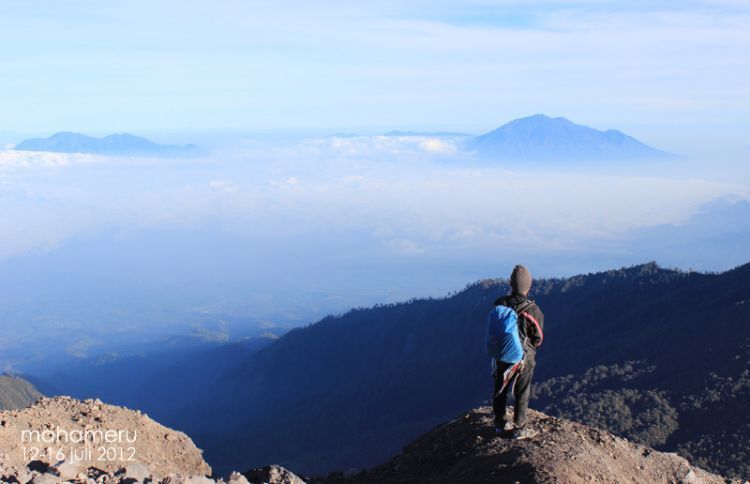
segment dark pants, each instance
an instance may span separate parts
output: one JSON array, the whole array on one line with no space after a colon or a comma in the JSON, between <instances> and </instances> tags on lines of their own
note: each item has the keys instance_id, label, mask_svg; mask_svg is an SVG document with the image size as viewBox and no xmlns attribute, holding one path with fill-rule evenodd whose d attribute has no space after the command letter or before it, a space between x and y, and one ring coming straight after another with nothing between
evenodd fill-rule
<instances>
[{"instance_id":1,"label":"dark pants","mask_svg":"<svg viewBox=\"0 0 750 484\"><path fill-rule=\"evenodd\" d=\"M505 425L505 413L508 396L514 386L515 388L514 419L514 426L521 429L526 423L526 416L531 387L531 382L533 375L535 364L535 356L527 353L523 368L522 368L515 378L515 385L511 382L498 396L498 392L502 385L503 377L503 372L512 365L510 364L497 361L497 370L494 377L493 409L495 416L495 425L501 428Z\"/></svg>"}]
</instances>

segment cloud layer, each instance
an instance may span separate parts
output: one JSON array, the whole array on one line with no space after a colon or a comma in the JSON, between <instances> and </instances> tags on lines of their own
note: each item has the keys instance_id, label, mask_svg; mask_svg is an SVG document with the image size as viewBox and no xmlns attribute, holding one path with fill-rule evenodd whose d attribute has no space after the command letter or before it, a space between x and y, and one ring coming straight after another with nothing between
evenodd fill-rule
<instances>
[{"instance_id":1,"label":"cloud layer","mask_svg":"<svg viewBox=\"0 0 750 484\"><path fill-rule=\"evenodd\" d=\"M640 176L612 171L596 172L506 168L478 164L457 155L457 139L409 136L358 137L309 139L297 145L261 151L228 153L210 159L167 161L44 153L0 152L0 180L3 202L0 212L7 230L0 242L0 256L5 257L61 243L68 238L107 230L128 231L167 226L226 225L236 231L294 237L328 234L333 238L347 234L365 234L385 251L406 254L439 254L453 246L457 250L512 243L543 249L570 249L620 236L634 229L685 220L699 204L730 194L748 195L747 185L686 177Z\"/></svg>"}]
</instances>

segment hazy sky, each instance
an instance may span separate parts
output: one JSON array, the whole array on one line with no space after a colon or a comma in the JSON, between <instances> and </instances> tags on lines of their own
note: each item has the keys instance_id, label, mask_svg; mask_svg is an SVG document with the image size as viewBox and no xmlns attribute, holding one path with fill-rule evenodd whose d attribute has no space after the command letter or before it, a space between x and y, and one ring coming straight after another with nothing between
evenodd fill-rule
<instances>
[{"instance_id":1,"label":"hazy sky","mask_svg":"<svg viewBox=\"0 0 750 484\"><path fill-rule=\"evenodd\" d=\"M160 1L47 1L5 0L0 15L0 104L3 116L0 131L44 134L65 129L88 132L226 129L273 129L370 132L385 129L444 129L482 132L516 117L542 112L601 128L619 128L657 146L673 150L693 141L748 148L745 134L750 126L750 3L743 0L656 2L636 1L453 1L441 0L313 1L168 0Z\"/></svg>"}]
</instances>

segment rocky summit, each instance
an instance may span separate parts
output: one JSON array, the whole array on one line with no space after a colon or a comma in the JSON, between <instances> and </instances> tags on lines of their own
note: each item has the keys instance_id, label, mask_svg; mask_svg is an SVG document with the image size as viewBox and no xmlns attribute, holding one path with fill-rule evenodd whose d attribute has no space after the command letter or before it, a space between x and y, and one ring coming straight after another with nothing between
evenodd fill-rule
<instances>
[{"instance_id":1,"label":"rocky summit","mask_svg":"<svg viewBox=\"0 0 750 484\"><path fill-rule=\"evenodd\" d=\"M279 466L271 466L246 472L253 480L238 472L231 473L226 481L211 479L212 470L203 458L202 453L186 434L162 426L141 412L106 404L98 400L80 401L69 397L41 398L35 405L20 409L0 412L0 482L25 483L50 483L65 482L90 483L133 483L140 482L189 484L223 482L235 483L264 482L275 484L305 484L299 477Z\"/></svg>"},{"instance_id":2,"label":"rocky summit","mask_svg":"<svg viewBox=\"0 0 750 484\"><path fill-rule=\"evenodd\" d=\"M663 453L612 435L608 432L529 410L529 424L538 431L536 436L523 440L514 440L508 435L496 435L491 407L481 407L441 426L404 448L403 452L383 465L369 470L330 475L320 482L337 483L548 483L621 483L625 482L646 483L725 483L725 479L718 475L709 473L692 465L683 458L671 453Z\"/></svg>"}]
</instances>

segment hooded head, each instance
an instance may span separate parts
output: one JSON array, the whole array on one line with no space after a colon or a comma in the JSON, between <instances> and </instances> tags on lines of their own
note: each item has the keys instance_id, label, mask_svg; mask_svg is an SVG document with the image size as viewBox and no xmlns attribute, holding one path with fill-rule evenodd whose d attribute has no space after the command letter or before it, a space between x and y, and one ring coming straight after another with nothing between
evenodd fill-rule
<instances>
[{"instance_id":1,"label":"hooded head","mask_svg":"<svg viewBox=\"0 0 750 484\"><path fill-rule=\"evenodd\" d=\"M528 269L524 266L519 264L513 270L510 279L510 283L513 293L519 293L517 294L527 295L532 285L532 276Z\"/></svg>"}]
</instances>

